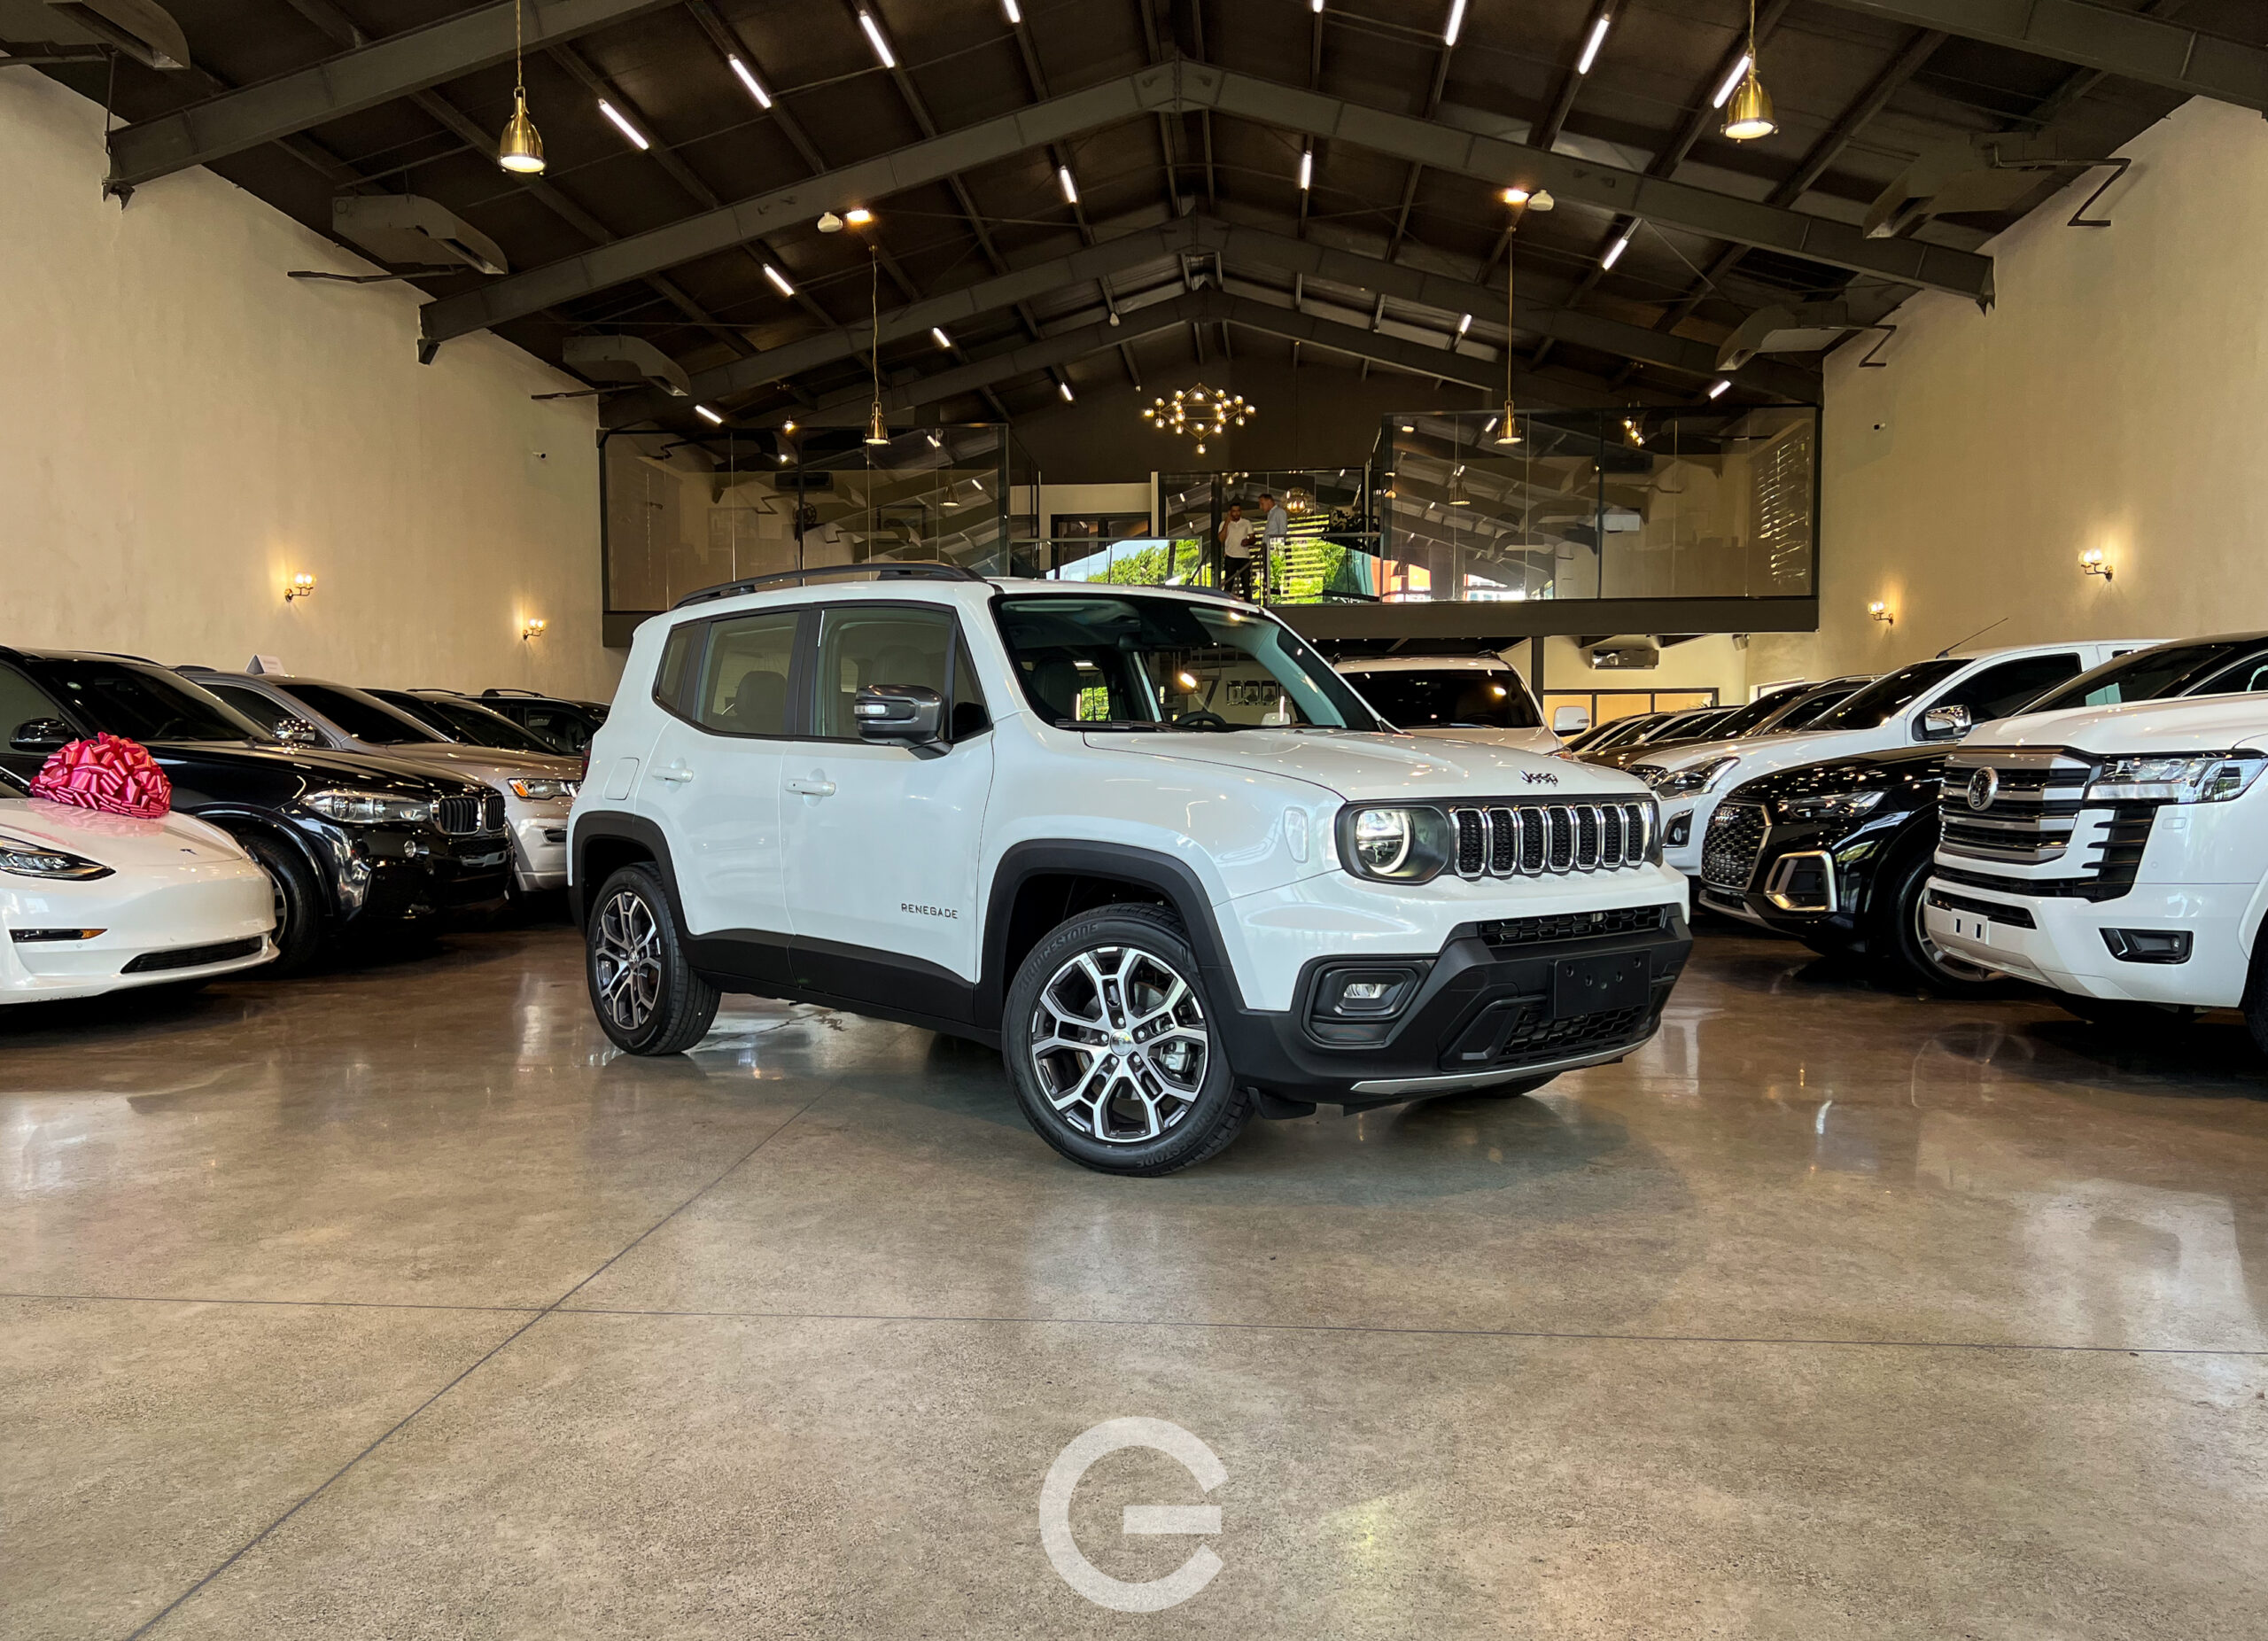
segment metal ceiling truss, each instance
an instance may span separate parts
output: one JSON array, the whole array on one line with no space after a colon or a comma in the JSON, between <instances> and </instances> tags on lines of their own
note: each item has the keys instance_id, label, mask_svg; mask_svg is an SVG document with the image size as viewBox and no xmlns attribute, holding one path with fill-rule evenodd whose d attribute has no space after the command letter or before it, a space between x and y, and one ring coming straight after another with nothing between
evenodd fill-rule
<instances>
[{"instance_id":1,"label":"metal ceiling truss","mask_svg":"<svg viewBox=\"0 0 2268 1641\"><path fill-rule=\"evenodd\" d=\"M2268 113L2268 48L2204 33L2173 21L2092 0L1825 0L1839 9L1940 31L2098 70L2187 95L2200 96Z\"/></svg>"}]
</instances>

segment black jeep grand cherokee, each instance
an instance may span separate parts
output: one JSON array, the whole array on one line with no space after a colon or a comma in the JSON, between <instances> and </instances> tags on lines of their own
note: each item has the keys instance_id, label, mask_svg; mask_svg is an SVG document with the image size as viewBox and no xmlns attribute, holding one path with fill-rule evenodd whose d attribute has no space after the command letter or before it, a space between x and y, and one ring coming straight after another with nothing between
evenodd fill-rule
<instances>
[{"instance_id":1,"label":"black jeep grand cherokee","mask_svg":"<svg viewBox=\"0 0 2268 1641\"><path fill-rule=\"evenodd\" d=\"M28 780L61 745L103 731L144 744L173 785L174 807L226 829L268 871L276 888L278 957L272 972L304 969L328 942L348 931L434 917L455 909L501 902L509 872L510 849L501 797L479 783L428 776L377 756L327 751L280 743L214 696L167 668L128 656L0 649L0 764Z\"/></svg>"}]
</instances>

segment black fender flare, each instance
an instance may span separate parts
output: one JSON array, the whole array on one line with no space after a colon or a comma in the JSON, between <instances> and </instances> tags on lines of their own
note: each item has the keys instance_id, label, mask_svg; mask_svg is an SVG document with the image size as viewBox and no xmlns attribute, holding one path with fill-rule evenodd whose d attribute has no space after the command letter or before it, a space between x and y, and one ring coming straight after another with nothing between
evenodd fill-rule
<instances>
[{"instance_id":1,"label":"black fender flare","mask_svg":"<svg viewBox=\"0 0 2268 1641\"><path fill-rule=\"evenodd\" d=\"M1119 879L1157 891L1180 919L1218 1005L1242 1012L1242 995L1210 901L1198 875L1186 863L1161 852L1090 841L1031 839L1011 846L998 863L986 897L979 983L973 1001L980 1020L998 1020L1012 976L1006 970L1011 908L1024 884L1036 875L1068 874Z\"/></svg>"},{"instance_id":2,"label":"black fender flare","mask_svg":"<svg viewBox=\"0 0 2268 1641\"><path fill-rule=\"evenodd\" d=\"M247 831L289 848L307 868L319 887L328 920L336 920L344 914L337 862L326 862L299 828L268 811L222 803L182 812L225 831L234 839Z\"/></svg>"},{"instance_id":3,"label":"black fender flare","mask_svg":"<svg viewBox=\"0 0 2268 1641\"><path fill-rule=\"evenodd\" d=\"M570 881L568 894L571 916L579 929L586 921L587 895L596 887L584 867L588 844L599 838L614 838L636 844L650 855L660 876L671 910L680 929L687 926L668 840L658 824L645 817L622 811L604 810L571 817L569 845Z\"/></svg>"}]
</instances>

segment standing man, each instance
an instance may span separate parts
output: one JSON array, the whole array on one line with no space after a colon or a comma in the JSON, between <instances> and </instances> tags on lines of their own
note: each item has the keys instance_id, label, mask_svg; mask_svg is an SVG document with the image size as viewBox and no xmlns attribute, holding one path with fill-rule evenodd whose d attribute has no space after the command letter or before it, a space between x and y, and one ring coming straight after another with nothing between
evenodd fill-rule
<instances>
[{"instance_id":1,"label":"standing man","mask_svg":"<svg viewBox=\"0 0 2268 1641\"><path fill-rule=\"evenodd\" d=\"M1285 549L1288 542L1288 515L1285 507L1270 494L1264 492L1259 500L1264 514L1262 572L1262 586L1272 594L1278 589L1278 567L1286 562Z\"/></svg>"},{"instance_id":2,"label":"standing man","mask_svg":"<svg viewBox=\"0 0 2268 1641\"><path fill-rule=\"evenodd\" d=\"M1217 533L1223 558L1223 590L1249 600L1252 595L1250 564L1250 541L1254 526L1242 517L1240 503L1231 502Z\"/></svg>"}]
</instances>

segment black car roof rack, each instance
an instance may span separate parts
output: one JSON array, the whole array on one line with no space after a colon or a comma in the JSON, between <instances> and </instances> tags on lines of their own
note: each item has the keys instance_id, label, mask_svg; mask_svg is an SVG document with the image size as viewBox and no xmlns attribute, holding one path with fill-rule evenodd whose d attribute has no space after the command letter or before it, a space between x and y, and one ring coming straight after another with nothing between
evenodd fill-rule
<instances>
[{"instance_id":1,"label":"black car roof rack","mask_svg":"<svg viewBox=\"0 0 2268 1641\"><path fill-rule=\"evenodd\" d=\"M551 699L538 692L517 688L492 687L480 691L480 698L524 698L537 700Z\"/></svg>"},{"instance_id":2,"label":"black car roof rack","mask_svg":"<svg viewBox=\"0 0 2268 1641\"><path fill-rule=\"evenodd\" d=\"M806 585L814 580L864 577L878 579L915 579L985 582L988 579L958 564L942 561L886 561L785 572L742 579L695 591L678 600L671 608L677 609L774 587Z\"/></svg>"}]
</instances>

